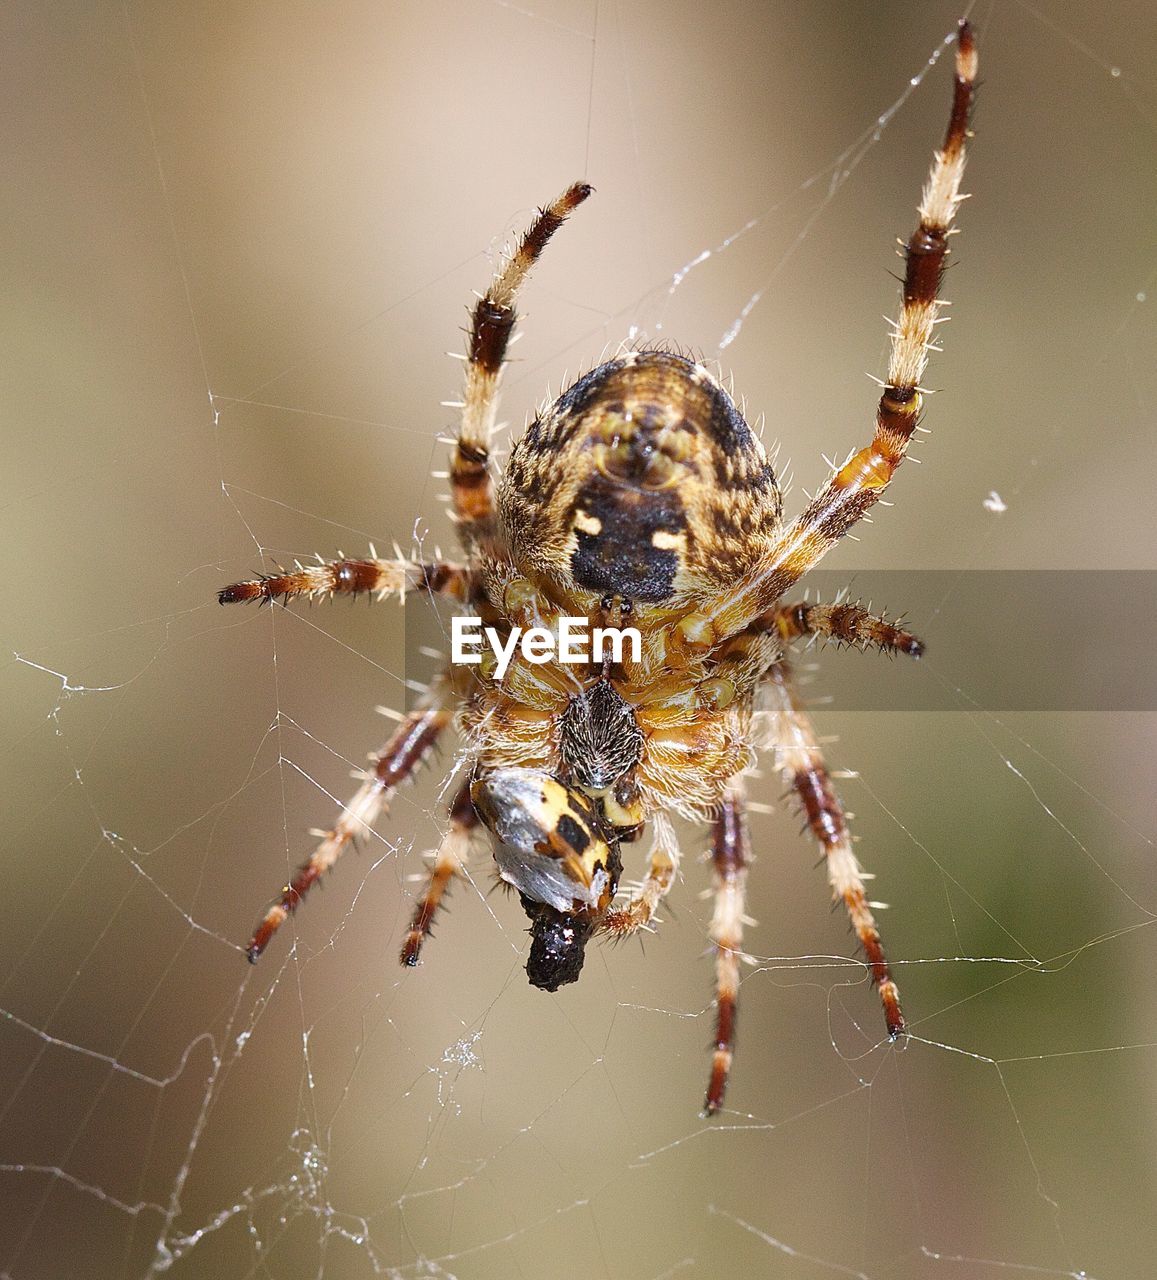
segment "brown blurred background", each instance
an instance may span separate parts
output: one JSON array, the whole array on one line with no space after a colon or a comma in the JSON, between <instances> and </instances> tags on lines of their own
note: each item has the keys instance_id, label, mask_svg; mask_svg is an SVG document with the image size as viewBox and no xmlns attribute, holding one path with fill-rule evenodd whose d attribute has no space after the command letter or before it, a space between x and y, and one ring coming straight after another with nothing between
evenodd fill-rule
<instances>
[{"instance_id":1,"label":"brown blurred background","mask_svg":"<svg viewBox=\"0 0 1157 1280\"><path fill-rule=\"evenodd\" d=\"M968 663L937 663L937 610L910 619L931 645L926 661L888 674L954 691L955 712L816 713L851 808L917 1039L901 1053L878 1045L882 1019L792 813L756 818L750 947L729 1113L709 1126L698 1121L711 1021L704 871L693 834L669 919L646 945L593 951L581 983L551 998L525 984L523 918L514 903L462 886L417 973L394 961L420 854L437 838L438 765L250 971L239 946L386 728L374 705L402 706L411 659L396 605L220 611L214 590L271 559L451 540L433 470L458 388L464 307L531 208L582 175L599 189L536 272L503 404L511 423L634 330L717 355L797 477L789 506L867 432L894 299L894 236L905 234L950 95L947 58L889 115L953 25L954 4L577 2L99 3L11 4L4 14L5 651L4 899L0 917L0 1276L138 1276L170 1262L176 1276L769 1276L974 1277L1019 1267L1120 1278L1150 1274L1157 1189L1153 714L989 714L972 706ZM1157 35L1148 3L977 4L984 86L948 295L953 302L918 466L904 468L885 512L825 568L1152 569ZM1115 625L1058 591L1074 635ZM755 219L756 225L669 290L675 272ZM870 681L883 660L829 651L821 666L853 665ZM719 342L758 290L763 297L725 351ZM974 654L974 673L1001 661L999 640ZM1137 635L1132 662L1151 663L1152 635ZM1051 636L1034 675L1048 689Z\"/></svg>"}]
</instances>

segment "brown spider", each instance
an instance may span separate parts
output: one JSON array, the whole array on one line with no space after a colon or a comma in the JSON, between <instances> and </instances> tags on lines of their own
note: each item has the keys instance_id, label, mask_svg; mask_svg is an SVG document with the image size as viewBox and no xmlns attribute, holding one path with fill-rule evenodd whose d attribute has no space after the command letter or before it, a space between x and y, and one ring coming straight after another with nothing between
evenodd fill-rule
<instances>
[{"instance_id":1,"label":"brown spider","mask_svg":"<svg viewBox=\"0 0 1157 1280\"><path fill-rule=\"evenodd\" d=\"M844 816L808 718L793 688L786 648L797 637L818 636L920 656L917 638L859 607L780 603L786 592L879 500L905 454L921 412L920 383L942 302L937 297L960 191L977 63L973 33L962 20L956 48L954 93L948 130L922 195L919 225L907 245L901 305L872 441L837 468L801 513L785 527L775 475L759 441L720 384L700 365L681 355L646 349L618 356L578 380L528 427L497 486L489 461L499 378L514 323L517 292L551 236L592 189L577 183L541 212L473 310L462 419L453 451L449 482L465 561L339 560L226 587L220 603L424 589L453 599L501 636L533 626L556 634L564 617L638 630L640 652L578 666L516 654L500 677L494 661L448 666L374 760L358 792L258 926L247 949L254 962L309 889L358 834L372 827L399 784L414 772L452 721L462 735L469 766L401 951L402 964L414 965L449 883L488 828L500 878L517 891L532 924L527 974L534 985L551 991L578 978L587 940L598 932L621 938L649 926L677 875L679 854L668 812L711 823L715 905L709 932L715 947L718 1022L705 1112L721 1107L732 1059L749 848L743 780L759 747L770 747L825 856L832 892L845 905L882 1000L890 1038L906 1027ZM622 845L637 840L649 824L653 840L645 879L617 906Z\"/></svg>"}]
</instances>

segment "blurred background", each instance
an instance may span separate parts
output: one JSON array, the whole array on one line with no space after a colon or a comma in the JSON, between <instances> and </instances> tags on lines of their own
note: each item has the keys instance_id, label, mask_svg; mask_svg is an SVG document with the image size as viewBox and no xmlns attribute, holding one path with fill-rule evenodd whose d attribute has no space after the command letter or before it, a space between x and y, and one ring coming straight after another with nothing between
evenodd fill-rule
<instances>
[{"instance_id":1,"label":"blurred background","mask_svg":"<svg viewBox=\"0 0 1157 1280\"><path fill-rule=\"evenodd\" d=\"M241 951L255 921L389 729L374 706L403 707L422 629L393 604L221 611L214 591L279 559L452 542L439 482L468 301L535 206L581 176L599 192L554 242L529 287L502 408L516 432L536 403L626 339L673 339L720 361L795 477L788 508L868 432L895 299L894 237L905 236L949 100L954 3L694 3L652 0L109 4L8 5L4 15L5 528L3 871L0 954L0 1276L228 1276L855 1276L1148 1275L1157 1238L1154 794L1157 718L1142 705L1098 713L991 708L976 693L1008 644L1044 708L1067 647L1121 635L1120 614L1065 587L1065 571L1155 568L1150 462L1156 405L1157 26L1143 1L974 4L984 80L948 294L953 318L932 368L927 436L875 522L824 564L851 582L901 567L941 571L943 597L909 615L930 646L920 666L828 650L807 687L870 871L915 1037L902 1051L882 1044L879 1005L776 777L759 780L749 946L728 1111L709 1124L699 1119L713 1015L701 838L686 831L685 878L656 937L590 954L582 982L551 997L526 985L524 917L478 866L413 973L395 963L423 852L435 844L450 748L250 970ZM1002 637L954 605L957 572L1054 570L1057 627ZM941 710L838 710L836 680L922 687ZM1151 664L1151 631L1115 648L1115 684Z\"/></svg>"}]
</instances>

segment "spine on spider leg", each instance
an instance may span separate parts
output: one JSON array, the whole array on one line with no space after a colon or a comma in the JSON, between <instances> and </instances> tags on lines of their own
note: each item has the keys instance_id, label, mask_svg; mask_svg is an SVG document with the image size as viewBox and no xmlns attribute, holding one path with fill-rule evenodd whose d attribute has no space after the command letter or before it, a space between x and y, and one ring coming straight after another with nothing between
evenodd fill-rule
<instances>
[{"instance_id":1,"label":"spine on spider leg","mask_svg":"<svg viewBox=\"0 0 1157 1280\"><path fill-rule=\"evenodd\" d=\"M659 906L670 890L677 874L680 855L675 833L669 820L661 811L652 817L653 840L646 877L626 906L608 911L599 929L615 941L620 941L643 929L650 928Z\"/></svg>"},{"instance_id":2,"label":"spine on spider leg","mask_svg":"<svg viewBox=\"0 0 1157 1280\"><path fill-rule=\"evenodd\" d=\"M333 828L327 832L312 856L304 863L259 924L247 948L248 959L254 964L286 919L296 909L312 886L331 868L351 842L359 835L369 831L399 784L414 773L428 755L451 718L446 686L440 682L434 686L427 701L404 719L391 739L375 759L356 795L344 808Z\"/></svg>"},{"instance_id":3,"label":"spine on spider leg","mask_svg":"<svg viewBox=\"0 0 1157 1280\"><path fill-rule=\"evenodd\" d=\"M770 607L878 502L904 456L919 420L921 405L920 383L942 302L938 296L954 216L963 197L960 192L978 61L972 28L962 20L956 48L954 92L948 128L942 149L937 152L922 194L919 225L907 243L901 306L892 336L888 376L878 404L873 440L839 467L777 541L752 583L721 604L709 617L709 627L697 619L683 629L691 643L704 644L733 633Z\"/></svg>"},{"instance_id":4,"label":"spine on spider leg","mask_svg":"<svg viewBox=\"0 0 1157 1280\"><path fill-rule=\"evenodd\" d=\"M852 456L837 472L813 504L818 522L828 526L831 539L836 540L877 501L904 457L921 414L921 383L943 301L939 295L955 215L964 196L960 193L978 63L973 31L967 21L961 20L956 50L954 94L943 148L937 152L919 203L920 222L905 246L905 270L900 311L893 330L887 381L878 405L873 443Z\"/></svg>"},{"instance_id":5,"label":"spine on spider leg","mask_svg":"<svg viewBox=\"0 0 1157 1280\"><path fill-rule=\"evenodd\" d=\"M470 794L470 786L468 780L460 789L450 810L450 826L437 852L427 880L426 888L415 910L400 953L400 962L407 967L417 966L424 940L431 935L434 920L455 874L462 869L479 822Z\"/></svg>"},{"instance_id":6,"label":"spine on spider leg","mask_svg":"<svg viewBox=\"0 0 1157 1280\"><path fill-rule=\"evenodd\" d=\"M777 630L782 639L789 642L807 636L827 637L841 644L875 648L886 653L900 652L916 658L921 657L925 650L924 643L911 633L857 605L847 604L824 605L799 602L778 607L769 615L757 620L757 624Z\"/></svg>"},{"instance_id":7,"label":"spine on spider leg","mask_svg":"<svg viewBox=\"0 0 1157 1280\"><path fill-rule=\"evenodd\" d=\"M485 295L476 304L472 312L467 355L467 372L461 424L450 463L450 485L460 532L468 545L476 543L493 531L494 499L489 457L496 411L498 382L517 315L515 304L520 287L547 244L569 214L591 194L593 189L586 183L575 183L539 213L504 266L498 271Z\"/></svg>"},{"instance_id":8,"label":"spine on spider leg","mask_svg":"<svg viewBox=\"0 0 1157 1280\"><path fill-rule=\"evenodd\" d=\"M844 904L867 961L873 984L878 987L889 1036L894 1039L906 1030L897 988L887 961L880 934L866 896L863 871L856 858L844 810L834 788L809 719L799 701L792 684L790 669L782 661L769 671L769 681L775 693L781 725L777 748L784 777L799 799L807 826L824 854L829 882L835 898Z\"/></svg>"},{"instance_id":9,"label":"spine on spider leg","mask_svg":"<svg viewBox=\"0 0 1157 1280\"><path fill-rule=\"evenodd\" d=\"M873 984L878 987L884 1008L887 1028L890 1036L897 1037L905 1030L905 1024L899 1001L899 994L884 952L880 935L866 898L860 869L855 861L844 813L824 763L817 757L793 775L792 785L801 802L808 826L825 853L832 887L844 904L869 966Z\"/></svg>"},{"instance_id":10,"label":"spine on spider leg","mask_svg":"<svg viewBox=\"0 0 1157 1280\"><path fill-rule=\"evenodd\" d=\"M973 32L967 21L962 20L957 44L956 71L952 108L943 147L937 154L922 195L919 225L905 247L906 266L901 308L893 336L887 383L879 403L871 460L857 455L838 474L846 478L865 473L870 488L879 471L885 484L902 459L920 415L920 382L926 368L935 328L943 304L939 296L953 220L963 197L960 192L978 63Z\"/></svg>"},{"instance_id":11,"label":"spine on spider leg","mask_svg":"<svg viewBox=\"0 0 1157 1280\"><path fill-rule=\"evenodd\" d=\"M745 884L750 855L749 838L741 791L729 789L725 794L721 811L713 826L712 843L715 906L709 933L715 945L717 1011L712 1066L704 1107L705 1115L713 1115L722 1105L734 1054L738 991L744 917Z\"/></svg>"},{"instance_id":12,"label":"spine on spider leg","mask_svg":"<svg viewBox=\"0 0 1157 1280\"><path fill-rule=\"evenodd\" d=\"M418 563L402 560L345 559L297 568L294 572L267 575L228 586L217 594L221 605L252 602L271 603L280 599L284 604L296 597L327 598L337 595L374 594L380 599L392 594L404 595L406 590L422 589L438 594L464 598L469 592L469 572L465 567L444 562Z\"/></svg>"}]
</instances>

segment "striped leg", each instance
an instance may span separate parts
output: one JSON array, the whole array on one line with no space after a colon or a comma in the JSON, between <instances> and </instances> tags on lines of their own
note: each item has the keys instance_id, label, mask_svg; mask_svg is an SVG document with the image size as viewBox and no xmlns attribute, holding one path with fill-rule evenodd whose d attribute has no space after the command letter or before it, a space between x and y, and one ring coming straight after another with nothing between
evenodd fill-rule
<instances>
[{"instance_id":1,"label":"striped leg","mask_svg":"<svg viewBox=\"0 0 1157 1280\"><path fill-rule=\"evenodd\" d=\"M453 877L462 871L475 839L479 821L470 797L470 784L467 780L459 790L450 811L448 829L436 853L426 880L426 886L412 917L411 924L400 953L400 962L411 967L418 965L423 942L431 933L434 920Z\"/></svg>"},{"instance_id":2,"label":"striped leg","mask_svg":"<svg viewBox=\"0 0 1157 1280\"><path fill-rule=\"evenodd\" d=\"M396 593L402 599L408 590L420 590L465 600L470 594L471 582L470 572L465 566L441 561L419 563L402 559L386 560L374 557L367 559L339 559L306 566L296 565L295 571L268 575L230 585L217 594L221 605L258 600L261 604L281 599L283 603L302 595L315 599L326 599L338 594L374 594L380 599Z\"/></svg>"},{"instance_id":3,"label":"striped leg","mask_svg":"<svg viewBox=\"0 0 1157 1280\"><path fill-rule=\"evenodd\" d=\"M906 1030L898 990L889 968L875 920L867 900L864 882L868 878L855 857L845 815L822 757L813 727L793 688L790 668L782 661L774 665L767 675L775 733L774 742L780 770L799 798L810 830L824 853L834 899L843 901L882 1000L888 1034L894 1040Z\"/></svg>"},{"instance_id":4,"label":"striped leg","mask_svg":"<svg viewBox=\"0 0 1157 1280\"><path fill-rule=\"evenodd\" d=\"M664 814L659 811L651 820L653 840L646 877L632 895L626 906L608 911L600 927L601 931L608 933L615 939L625 938L641 929L648 928L659 906L675 882L679 864L679 850L672 824Z\"/></svg>"},{"instance_id":5,"label":"striped leg","mask_svg":"<svg viewBox=\"0 0 1157 1280\"><path fill-rule=\"evenodd\" d=\"M286 918L295 910L314 883L331 868L352 841L361 834L369 832L401 782L411 776L426 758L452 717L450 683L444 678L435 683L422 703L404 719L391 739L373 759L356 794L341 812L333 829L323 833L323 839L313 854L300 868L277 902L271 906L257 927L247 948L249 962L255 963Z\"/></svg>"},{"instance_id":6,"label":"striped leg","mask_svg":"<svg viewBox=\"0 0 1157 1280\"><path fill-rule=\"evenodd\" d=\"M569 214L592 193L590 185L577 182L541 211L513 253L496 274L488 290L473 309L468 346L467 367L461 423L450 465L450 481L455 513L464 547L470 550L486 540L494 531L494 499L490 465L490 445L495 421L499 377L516 318L515 303L519 289L547 243Z\"/></svg>"},{"instance_id":7,"label":"striped leg","mask_svg":"<svg viewBox=\"0 0 1157 1280\"><path fill-rule=\"evenodd\" d=\"M891 353L887 378L878 406L873 440L838 468L772 546L762 567L742 586L720 600L708 616L690 615L680 627L685 643L694 648L706 648L739 631L768 609L878 502L905 455L921 413L921 383L943 304L938 295L954 218L963 196L960 192L978 60L971 26L962 20L956 50L954 95L943 149L936 152L919 208L919 225L907 243L901 306L891 337Z\"/></svg>"},{"instance_id":8,"label":"striped leg","mask_svg":"<svg viewBox=\"0 0 1157 1280\"><path fill-rule=\"evenodd\" d=\"M715 946L717 1020L711 1073L703 1113L712 1116L722 1105L733 1059L743 927L748 921L744 913L746 876L750 858L750 845L742 786L738 778L732 780L725 792L720 812L712 827L712 852L715 906L709 932Z\"/></svg>"},{"instance_id":9,"label":"striped leg","mask_svg":"<svg viewBox=\"0 0 1157 1280\"><path fill-rule=\"evenodd\" d=\"M803 637L818 636L863 649L874 648L885 653L902 652L918 659L924 652L924 643L911 633L857 605L845 604L824 605L801 602L779 606L752 625L776 630L785 642L790 642Z\"/></svg>"}]
</instances>

